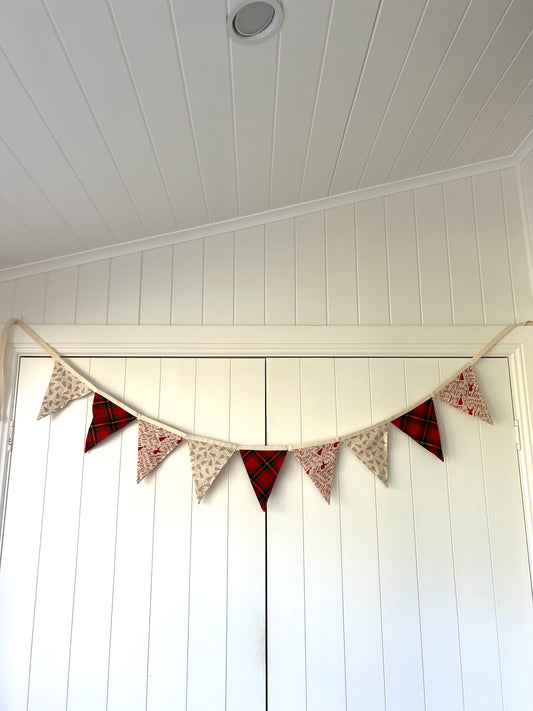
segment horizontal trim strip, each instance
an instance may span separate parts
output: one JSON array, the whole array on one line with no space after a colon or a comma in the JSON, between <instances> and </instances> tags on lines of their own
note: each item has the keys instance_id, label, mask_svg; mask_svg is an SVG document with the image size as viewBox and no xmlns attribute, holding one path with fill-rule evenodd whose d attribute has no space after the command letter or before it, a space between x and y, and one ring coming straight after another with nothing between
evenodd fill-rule
<instances>
[{"instance_id":1,"label":"horizontal trim strip","mask_svg":"<svg viewBox=\"0 0 533 711\"><path fill-rule=\"evenodd\" d=\"M471 357L500 331L503 326L253 326L53 326L35 325L39 335L65 357L84 356L102 356L125 357L131 356L160 357L170 356L193 357L212 356L227 357L337 356L370 357L390 356L421 357ZM491 355L511 355L532 334L528 326L518 326L491 350ZM8 348L17 355L29 355L42 354L42 348L20 329L13 329Z\"/></svg>"}]
</instances>

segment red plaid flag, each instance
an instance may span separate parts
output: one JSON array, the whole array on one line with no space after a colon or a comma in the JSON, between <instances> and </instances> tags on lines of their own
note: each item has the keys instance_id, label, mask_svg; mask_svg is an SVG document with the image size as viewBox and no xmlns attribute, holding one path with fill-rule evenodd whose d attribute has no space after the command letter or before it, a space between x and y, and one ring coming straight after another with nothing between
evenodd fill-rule
<instances>
[{"instance_id":1,"label":"red plaid flag","mask_svg":"<svg viewBox=\"0 0 533 711\"><path fill-rule=\"evenodd\" d=\"M441 460L444 461L441 445L440 435L433 400L429 399L404 415L392 421L393 424Z\"/></svg>"},{"instance_id":2,"label":"red plaid flag","mask_svg":"<svg viewBox=\"0 0 533 711\"><path fill-rule=\"evenodd\" d=\"M287 451L270 451L240 450L242 459L247 471L254 490L263 511L266 511L267 502L277 477L285 459Z\"/></svg>"},{"instance_id":3,"label":"red plaid flag","mask_svg":"<svg viewBox=\"0 0 533 711\"><path fill-rule=\"evenodd\" d=\"M85 448L85 452L87 452L108 436L124 427L137 418L98 393L95 393L93 403L93 418L87 436Z\"/></svg>"}]
</instances>

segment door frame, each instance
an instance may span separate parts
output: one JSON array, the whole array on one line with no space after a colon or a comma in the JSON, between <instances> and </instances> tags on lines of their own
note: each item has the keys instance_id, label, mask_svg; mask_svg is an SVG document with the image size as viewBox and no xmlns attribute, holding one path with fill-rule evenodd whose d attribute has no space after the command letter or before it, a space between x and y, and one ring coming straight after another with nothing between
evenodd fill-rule
<instances>
[{"instance_id":1,"label":"door frame","mask_svg":"<svg viewBox=\"0 0 533 711\"><path fill-rule=\"evenodd\" d=\"M317 357L459 357L468 360L501 330L504 326L128 326L34 325L34 330L64 357L100 356L185 357ZM491 355L508 357L514 413L518 426L519 449L518 453L531 572L533 576L533 383L533 329L521 326L514 329L491 350ZM45 354L41 347L19 328L12 327L6 351L4 388L0 410L0 551L3 536L7 483L10 461L11 424L13 420L20 358Z\"/></svg>"}]
</instances>

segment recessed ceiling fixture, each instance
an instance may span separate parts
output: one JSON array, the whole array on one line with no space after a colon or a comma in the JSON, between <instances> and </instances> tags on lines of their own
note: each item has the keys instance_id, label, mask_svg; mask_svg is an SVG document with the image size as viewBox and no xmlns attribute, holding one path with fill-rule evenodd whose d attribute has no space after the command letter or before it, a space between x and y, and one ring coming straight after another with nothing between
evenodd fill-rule
<instances>
[{"instance_id":1,"label":"recessed ceiling fixture","mask_svg":"<svg viewBox=\"0 0 533 711\"><path fill-rule=\"evenodd\" d=\"M247 1L236 6L229 15L227 21L227 33L233 39L245 44L257 43L271 36L279 30L283 19L283 11L281 5L275 0Z\"/></svg>"}]
</instances>

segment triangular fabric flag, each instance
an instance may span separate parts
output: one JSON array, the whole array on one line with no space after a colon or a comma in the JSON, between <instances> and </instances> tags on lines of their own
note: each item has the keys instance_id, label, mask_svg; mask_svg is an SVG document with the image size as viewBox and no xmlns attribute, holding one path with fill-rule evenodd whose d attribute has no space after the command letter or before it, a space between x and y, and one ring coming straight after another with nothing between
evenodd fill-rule
<instances>
[{"instance_id":1,"label":"triangular fabric flag","mask_svg":"<svg viewBox=\"0 0 533 711\"><path fill-rule=\"evenodd\" d=\"M361 462L388 487L388 451L387 447L388 435L388 423L384 423L360 432L341 438L341 442L350 449Z\"/></svg>"},{"instance_id":2,"label":"triangular fabric flag","mask_svg":"<svg viewBox=\"0 0 533 711\"><path fill-rule=\"evenodd\" d=\"M442 461L444 461L441 445L440 435L433 400L429 399L404 415L393 420L391 423L407 434L418 443L424 447Z\"/></svg>"},{"instance_id":3,"label":"triangular fabric flag","mask_svg":"<svg viewBox=\"0 0 533 711\"><path fill-rule=\"evenodd\" d=\"M254 490L263 511L266 511L267 502L277 477L285 459L287 451L255 450L240 450L242 459L247 471Z\"/></svg>"},{"instance_id":4,"label":"triangular fabric flag","mask_svg":"<svg viewBox=\"0 0 533 711\"><path fill-rule=\"evenodd\" d=\"M236 447L234 447L189 439L188 444L193 478L198 502L203 498L218 475L236 450Z\"/></svg>"},{"instance_id":5,"label":"triangular fabric flag","mask_svg":"<svg viewBox=\"0 0 533 711\"><path fill-rule=\"evenodd\" d=\"M93 403L93 418L86 439L85 452L87 452L108 436L124 427L137 418L98 393L95 393Z\"/></svg>"},{"instance_id":6,"label":"triangular fabric flag","mask_svg":"<svg viewBox=\"0 0 533 711\"><path fill-rule=\"evenodd\" d=\"M482 420L489 424L493 424L493 422L478 384L472 367L468 366L465 370L460 373L453 381L439 390L435 395L443 402Z\"/></svg>"},{"instance_id":7,"label":"triangular fabric flag","mask_svg":"<svg viewBox=\"0 0 533 711\"><path fill-rule=\"evenodd\" d=\"M56 412L64 408L71 400L80 398L92 392L91 388L64 367L59 361L55 361L54 368L37 419L40 419Z\"/></svg>"},{"instance_id":8,"label":"triangular fabric flag","mask_svg":"<svg viewBox=\"0 0 533 711\"><path fill-rule=\"evenodd\" d=\"M324 444L309 447L292 449L292 452L318 489L329 505L339 442Z\"/></svg>"},{"instance_id":9,"label":"triangular fabric flag","mask_svg":"<svg viewBox=\"0 0 533 711\"><path fill-rule=\"evenodd\" d=\"M154 425L143 420L139 420L138 441L137 480L138 483L148 474L169 454L179 445L183 438L161 427Z\"/></svg>"}]
</instances>

